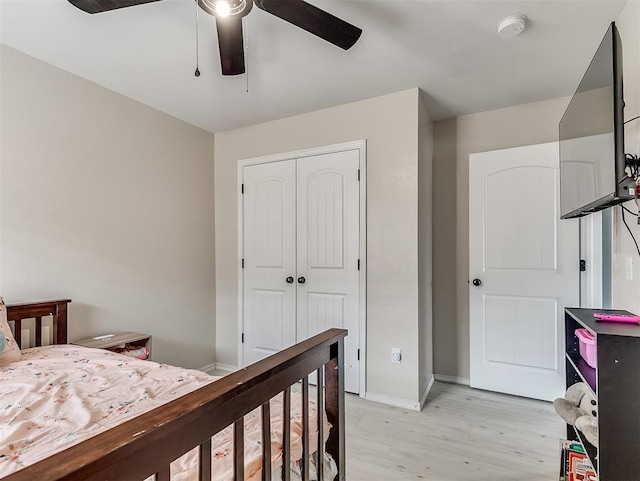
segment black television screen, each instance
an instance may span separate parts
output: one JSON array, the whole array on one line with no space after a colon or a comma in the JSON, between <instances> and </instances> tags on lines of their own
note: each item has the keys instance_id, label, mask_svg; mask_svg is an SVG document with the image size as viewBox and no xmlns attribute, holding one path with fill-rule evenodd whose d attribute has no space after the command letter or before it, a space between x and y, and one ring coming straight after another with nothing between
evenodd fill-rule
<instances>
[{"instance_id":1,"label":"black television screen","mask_svg":"<svg viewBox=\"0 0 640 481\"><path fill-rule=\"evenodd\" d=\"M601 43L569 104L559 124L561 197L562 218L579 217L616 204L632 198L626 190L630 181L625 172L622 75L622 51L620 37L614 23L612 23Z\"/></svg>"}]
</instances>

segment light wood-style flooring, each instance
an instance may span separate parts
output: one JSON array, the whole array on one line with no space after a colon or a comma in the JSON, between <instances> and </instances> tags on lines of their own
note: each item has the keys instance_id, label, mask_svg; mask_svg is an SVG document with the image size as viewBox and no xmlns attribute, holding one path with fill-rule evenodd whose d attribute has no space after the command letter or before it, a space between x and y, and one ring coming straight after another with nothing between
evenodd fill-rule
<instances>
[{"instance_id":1,"label":"light wood-style flooring","mask_svg":"<svg viewBox=\"0 0 640 481\"><path fill-rule=\"evenodd\" d=\"M346 408L347 442L347 481L401 481L422 479L436 481L554 481L558 479L559 461L559 440L565 433L564 424L555 413L550 403L472 389L465 386L436 382L422 412L409 411L363 400L354 395L347 395Z\"/></svg>"}]
</instances>

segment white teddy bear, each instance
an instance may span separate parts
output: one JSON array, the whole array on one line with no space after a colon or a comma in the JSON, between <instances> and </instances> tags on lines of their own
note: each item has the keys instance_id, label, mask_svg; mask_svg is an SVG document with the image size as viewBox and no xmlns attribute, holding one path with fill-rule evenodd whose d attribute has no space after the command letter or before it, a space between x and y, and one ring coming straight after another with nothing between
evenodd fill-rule
<instances>
[{"instance_id":1,"label":"white teddy bear","mask_svg":"<svg viewBox=\"0 0 640 481\"><path fill-rule=\"evenodd\" d=\"M556 411L567 423L574 426L583 433L586 438L593 446L598 447L598 411L597 400L588 386L583 382L579 382L569 387L566 392L564 398L558 398L554 400L553 404Z\"/></svg>"}]
</instances>

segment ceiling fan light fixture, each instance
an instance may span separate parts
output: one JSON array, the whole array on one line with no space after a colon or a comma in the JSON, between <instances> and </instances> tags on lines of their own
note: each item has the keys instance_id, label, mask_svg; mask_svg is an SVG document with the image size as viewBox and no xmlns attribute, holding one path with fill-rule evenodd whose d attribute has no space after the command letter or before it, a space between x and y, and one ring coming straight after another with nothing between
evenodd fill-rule
<instances>
[{"instance_id":1,"label":"ceiling fan light fixture","mask_svg":"<svg viewBox=\"0 0 640 481\"><path fill-rule=\"evenodd\" d=\"M215 8L216 14L223 18L228 17L231 12L231 8L229 4L226 0L218 0L215 5Z\"/></svg>"},{"instance_id":2,"label":"ceiling fan light fixture","mask_svg":"<svg viewBox=\"0 0 640 481\"><path fill-rule=\"evenodd\" d=\"M203 10L219 19L225 19L229 17L243 17L251 11L253 4L253 0L198 0L198 3Z\"/></svg>"}]
</instances>

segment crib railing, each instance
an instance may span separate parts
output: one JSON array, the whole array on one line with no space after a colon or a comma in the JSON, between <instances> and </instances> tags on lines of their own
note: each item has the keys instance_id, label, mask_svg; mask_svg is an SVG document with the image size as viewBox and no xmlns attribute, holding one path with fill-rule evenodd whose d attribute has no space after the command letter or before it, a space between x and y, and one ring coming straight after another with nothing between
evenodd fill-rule
<instances>
[{"instance_id":1,"label":"crib railing","mask_svg":"<svg viewBox=\"0 0 640 481\"><path fill-rule=\"evenodd\" d=\"M290 465L291 442L290 435L291 387L302 379L303 453L300 466L303 480L309 481L309 374L316 372L318 425L317 467L319 480L323 479L323 454L326 450L334 459L338 468L337 481L345 480L344 340L347 330L331 329L324 332L122 424L8 476L4 481L90 480L99 481L112 480L135 481L154 475L157 481L168 481L170 477L170 463L199 445L200 458L199 481L211 481L211 438L229 425L234 425L234 480L244 480L244 439L243 416L261 406L262 420L262 480L271 481L270 399L283 392L283 450L282 481L290 481ZM326 445L324 441L323 408L332 427Z\"/></svg>"}]
</instances>

